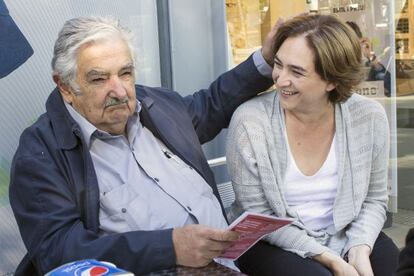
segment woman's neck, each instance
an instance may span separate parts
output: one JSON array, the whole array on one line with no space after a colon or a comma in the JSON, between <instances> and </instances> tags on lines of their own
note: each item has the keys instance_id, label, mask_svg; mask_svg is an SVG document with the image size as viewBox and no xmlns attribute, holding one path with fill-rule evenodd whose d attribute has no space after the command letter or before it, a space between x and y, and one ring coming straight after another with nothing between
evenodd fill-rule
<instances>
[{"instance_id":1,"label":"woman's neck","mask_svg":"<svg viewBox=\"0 0 414 276\"><path fill-rule=\"evenodd\" d=\"M309 126L316 125L321 125L322 123L326 123L334 119L334 105L329 102L325 105L311 110L304 111L290 110L285 110L285 117L289 117L291 119L296 121L301 124Z\"/></svg>"}]
</instances>

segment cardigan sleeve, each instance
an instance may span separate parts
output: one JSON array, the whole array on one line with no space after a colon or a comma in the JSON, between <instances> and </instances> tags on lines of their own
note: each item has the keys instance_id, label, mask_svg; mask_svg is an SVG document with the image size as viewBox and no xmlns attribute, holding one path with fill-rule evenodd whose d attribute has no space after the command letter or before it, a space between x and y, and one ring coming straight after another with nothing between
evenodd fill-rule
<instances>
[{"instance_id":1,"label":"cardigan sleeve","mask_svg":"<svg viewBox=\"0 0 414 276\"><path fill-rule=\"evenodd\" d=\"M226 147L227 153L227 161L228 167L236 197L236 202L243 210L282 217L286 216L286 211L283 206L280 189L274 173L275 168L273 167L277 160L271 160L268 149L271 137L266 134L263 125L263 121L267 119L264 113L256 108L247 108L245 104L239 108L235 113L230 124ZM302 228L300 223L296 222L291 225L282 228L267 236L265 240L271 244L279 247L285 250L293 252L304 258L320 254L326 251L334 252L327 247L323 246L314 236L309 235L308 231Z\"/></svg>"},{"instance_id":2,"label":"cardigan sleeve","mask_svg":"<svg viewBox=\"0 0 414 276\"><path fill-rule=\"evenodd\" d=\"M348 240L343 250L343 256L350 250L349 249L357 245L366 244L372 249L375 242L382 228L386 218L386 211L388 199L387 183L388 179L389 142L389 127L386 114L380 106L373 114L371 133L372 138L372 157L370 170L368 182L368 186L366 194L359 212L355 219L348 225L346 233Z\"/></svg>"}]
</instances>

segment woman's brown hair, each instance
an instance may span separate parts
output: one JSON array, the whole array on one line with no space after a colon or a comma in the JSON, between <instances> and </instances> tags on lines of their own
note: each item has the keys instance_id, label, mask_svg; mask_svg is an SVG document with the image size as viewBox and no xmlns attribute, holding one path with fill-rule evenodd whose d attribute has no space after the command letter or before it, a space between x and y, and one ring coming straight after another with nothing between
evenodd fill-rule
<instances>
[{"instance_id":1,"label":"woman's brown hair","mask_svg":"<svg viewBox=\"0 0 414 276\"><path fill-rule=\"evenodd\" d=\"M273 52L275 55L285 40L289 38L304 35L309 47L313 50L315 69L322 79L328 82L335 84L335 89L329 92L329 99L332 103L345 102L352 94L352 89L362 81L363 77L361 63L361 50L359 41L354 31L348 26L332 15L305 15L295 17L285 22L279 29L276 35L273 47Z\"/></svg>"}]
</instances>

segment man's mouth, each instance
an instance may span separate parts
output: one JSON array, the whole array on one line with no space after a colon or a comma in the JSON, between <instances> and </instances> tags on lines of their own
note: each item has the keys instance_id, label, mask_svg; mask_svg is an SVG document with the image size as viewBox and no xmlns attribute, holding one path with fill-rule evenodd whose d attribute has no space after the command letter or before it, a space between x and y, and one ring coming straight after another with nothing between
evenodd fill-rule
<instances>
[{"instance_id":1,"label":"man's mouth","mask_svg":"<svg viewBox=\"0 0 414 276\"><path fill-rule=\"evenodd\" d=\"M113 98L111 98L106 102L104 107L106 108L108 107L115 106L128 103L128 98L119 99Z\"/></svg>"}]
</instances>

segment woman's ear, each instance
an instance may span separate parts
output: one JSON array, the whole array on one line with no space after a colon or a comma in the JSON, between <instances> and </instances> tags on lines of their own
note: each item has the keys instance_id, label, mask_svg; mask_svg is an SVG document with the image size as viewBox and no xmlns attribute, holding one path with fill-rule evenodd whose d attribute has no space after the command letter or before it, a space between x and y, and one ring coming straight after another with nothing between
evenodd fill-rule
<instances>
[{"instance_id":1,"label":"woman's ear","mask_svg":"<svg viewBox=\"0 0 414 276\"><path fill-rule=\"evenodd\" d=\"M330 92L336 88L336 84L332 83L328 83L326 87L326 92Z\"/></svg>"}]
</instances>

